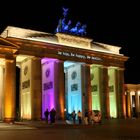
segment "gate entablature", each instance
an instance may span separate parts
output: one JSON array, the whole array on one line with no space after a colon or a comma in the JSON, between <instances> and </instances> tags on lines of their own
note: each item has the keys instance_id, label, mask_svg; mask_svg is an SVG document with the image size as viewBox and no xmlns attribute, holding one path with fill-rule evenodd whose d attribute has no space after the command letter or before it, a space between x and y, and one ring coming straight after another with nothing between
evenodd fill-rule
<instances>
[{"instance_id":1,"label":"gate entablature","mask_svg":"<svg viewBox=\"0 0 140 140\"><path fill-rule=\"evenodd\" d=\"M19 48L19 46L11 42L4 38L0 37L0 58L13 59L14 54L15 55Z\"/></svg>"}]
</instances>

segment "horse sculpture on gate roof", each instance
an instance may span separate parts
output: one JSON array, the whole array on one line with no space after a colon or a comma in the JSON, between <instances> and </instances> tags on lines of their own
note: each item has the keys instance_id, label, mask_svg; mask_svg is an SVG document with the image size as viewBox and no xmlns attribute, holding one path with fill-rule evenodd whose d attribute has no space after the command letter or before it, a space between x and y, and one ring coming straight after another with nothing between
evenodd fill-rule
<instances>
[{"instance_id":1,"label":"horse sculpture on gate roof","mask_svg":"<svg viewBox=\"0 0 140 140\"><path fill-rule=\"evenodd\" d=\"M68 8L64 8L63 6L63 17L64 18L60 19L59 20L57 27L55 31L56 33L60 32L63 33L67 33L81 36L85 36L86 35L86 31L87 25L86 24L82 25L81 24L79 21L76 23L75 27L73 27L71 26L72 22L73 21L69 20L68 21L67 23L67 17L69 9Z\"/></svg>"}]
</instances>

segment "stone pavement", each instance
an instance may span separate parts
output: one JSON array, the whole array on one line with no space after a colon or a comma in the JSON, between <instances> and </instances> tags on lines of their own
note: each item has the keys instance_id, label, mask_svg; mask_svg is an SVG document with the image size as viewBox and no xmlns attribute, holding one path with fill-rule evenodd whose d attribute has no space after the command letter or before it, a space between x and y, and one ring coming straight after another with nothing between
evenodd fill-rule
<instances>
[{"instance_id":1,"label":"stone pavement","mask_svg":"<svg viewBox=\"0 0 140 140\"><path fill-rule=\"evenodd\" d=\"M67 121L55 120L57 121L53 124L48 123L48 124L44 121L16 121L13 123L5 123L1 121L0 124L0 129L5 128L17 128L15 127L19 128L32 129L43 128L41 129L46 128L55 128L53 127L59 128L57 127L62 128L60 127L65 128L81 128L92 127L96 125L107 126L127 126L129 127L130 125L134 126L138 126L139 128L140 124L140 119L111 119L107 120L102 120L102 123L100 124L91 124L87 125L83 124L79 125L77 121L76 124L72 124L72 122L71 121Z\"/></svg>"},{"instance_id":2,"label":"stone pavement","mask_svg":"<svg viewBox=\"0 0 140 140\"><path fill-rule=\"evenodd\" d=\"M7 130L20 129L38 129L36 127L32 125L33 126L27 125L19 125L16 123L10 123L0 122L0 130Z\"/></svg>"},{"instance_id":3,"label":"stone pavement","mask_svg":"<svg viewBox=\"0 0 140 140\"><path fill-rule=\"evenodd\" d=\"M12 129L12 128L15 129L38 129L51 128L55 128L53 127L58 128L80 128L93 127L93 125L89 124L91 125L87 125L83 124L79 125L77 121L76 124L73 124L72 121L56 120L56 122L52 124L50 123L47 124L45 121L29 121L25 120L23 121L16 121L13 123L6 123L1 121L0 124L0 129L4 128L5 130L5 128Z\"/></svg>"},{"instance_id":4,"label":"stone pavement","mask_svg":"<svg viewBox=\"0 0 140 140\"><path fill-rule=\"evenodd\" d=\"M66 121L59 121L57 120L55 124L48 124L47 125L45 121L19 121L12 123L8 123L0 122L0 140L2 136L6 139L1 139L4 140L8 140L8 135L10 140L11 139L11 135L18 138L14 140L19 140L19 138L24 140L30 137L34 137L34 140L38 140L37 136L41 136L42 140L47 139L55 140L57 139L72 140L70 139L77 140L93 140L93 138L96 140L131 140L140 140L140 119L112 119L108 120L102 120L102 124L82 125L76 124L74 125L69 122L67 124ZM18 133L21 132L23 133Z\"/></svg>"},{"instance_id":5,"label":"stone pavement","mask_svg":"<svg viewBox=\"0 0 140 140\"><path fill-rule=\"evenodd\" d=\"M47 124L45 121L24 121L14 122L15 125L27 126L32 127L44 129L42 128L55 128L53 127L58 128L75 128L84 127L88 127L92 125L86 125L82 124L84 125L79 125L77 121L76 124L74 124L70 121L65 121L57 120L56 122L52 124L50 123Z\"/></svg>"}]
</instances>

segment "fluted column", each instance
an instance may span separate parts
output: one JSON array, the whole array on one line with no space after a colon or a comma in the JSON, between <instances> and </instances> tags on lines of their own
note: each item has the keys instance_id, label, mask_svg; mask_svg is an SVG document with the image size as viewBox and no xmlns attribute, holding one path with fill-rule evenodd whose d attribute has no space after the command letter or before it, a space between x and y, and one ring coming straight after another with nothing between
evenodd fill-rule
<instances>
[{"instance_id":1,"label":"fluted column","mask_svg":"<svg viewBox=\"0 0 140 140\"><path fill-rule=\"evenodd\" d=\"M127 99L127 103L126 106L127 104L126 110L127 108L127 114L128 118L131 118L131 102L130 97L131 99L130 95L130 91L127 91L127 96L126 94Z\"/></svg>"},{"instance_id":2,"label":"fluted column","mask_svg":"<svg viewBox=\"0 0 140 140\"><path fill-rule=\"evenodd\" d=\"M118 71L118 90L117 97L118 103L117 101L118 108L117 106L118 110L118 117L121 118L126 118L126 100L124 88L124 69L121 69L121 67Z\"/></svg>"},{"instance_id":3,"label":"fluted column","mask_svg":"<svg viewBox=\"0 0 140 140\"><path fill-rule=\"evenodd\" d=\"M16 95L15 97L16 91L16 64L15 57L14 57L10 60L7 59L5 62L5 80L4 87L5 85L4 92L4 121L9 122L14 121L15 117L15 107Z\"/></svg>"},{"instance_id":4,"label":"fluted column","mask_svg":"<svg viewBox=\"0 0 140 140\"><path fill-rule=\"evenodd\" d=\"M138 117L139 113L139 96L137 91L135 91L135 98L136 104L135 102L136 112L136 117Z\"/></svg>"},{"instance_id":5,"label":"fluted column","mask_svg":"<svg viewBox=\"0 0 140 140\"><path fill-rule=\"evenodd\" d=\"M41 59L37 58L33 58L32 61L31 66L32 64L31 69L32 69L31 72L31 119L34 120L39 120L41 119L41 115L42 107L41 109L42 97L42 77L41 79L42 75L41 63Z\"/></svg>"},{"instance_id":6,"label":"fluted column","mask_svg":"<svg viewBox=\"0 0 140 140\"><path fill-rule=\"evenodd\" d=\"M101 100L101 107L102 117L105 118L109 119L110 118L110 114L109 101L109 90L108 75L108 68L104 66L102 67L101 82L100 83L102 88L100 89L102 89L101 92L101 98L100 96Z\"/></svg>"},{"instance_id":7,"label":"fluted column","mask_svg":"<svg viewBox=\"0 0 140 140\"><path fill-rule=\"evenodd\" d=\"M4 70L3 66L0 66L0 80L1 78L0 83L0 120L4 119L3 118L3 106L5 105L3 105L4 91L4 86L3 88L4 84Z\"/></svg>"},{"instance_id":8,"label":"fluted column","mask_svg":"<svg viewBox=\"0 0 140 140\"><path fill-rule=\"evenodd\" d=\"M55 97L54 95L55 101L55 106L57 114L57 119L63 119L65 118L64 114L65 116L64 112L65 106L65 89L64 74L64 68L63 61L55 61L55 65L54 70L55 68L54 73L54 83L55 81L54 85L55 89L54 88L55 94L54 92Z\"/></svg>"},{"instance_id":9,"label":"fluted column","mask_svg":"<svg viewBox=\"0 0 140 140\"><path fill-rule=\"evenodd\" d=\"M82 96L82 108L83 116L86 110L89 111L93 110L92 109L92 103L91 88L91 84L90 69L90 65L86 64L87 65L83 65L82 68L82 72L81 77L82 75L81 79L82 77L82 93L83 91Z\"/></svg>"}]
</instances>

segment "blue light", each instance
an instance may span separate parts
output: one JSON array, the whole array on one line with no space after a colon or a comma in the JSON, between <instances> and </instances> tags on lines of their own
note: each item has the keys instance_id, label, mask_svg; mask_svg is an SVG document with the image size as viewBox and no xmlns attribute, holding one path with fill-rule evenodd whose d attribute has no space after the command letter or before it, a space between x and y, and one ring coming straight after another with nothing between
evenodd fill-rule
<instances>
[{"instance_id":1,"label":"blue light","mask_svg":"<svg viewBox=\"0 0 140 140\"><path fill-rule=\"evenodd\" d=\"M59 20L57 27L55 31L56 33L60 32L61 33L67 33L76 35L85 36L86 35L86 31L87 25L85 24L82 25L79 21L76 23L75 27L71 27L72 21L67 19L67 17L69 9L68 8L64 8L63 6L63 17L64 18L60 19Z\"/></svg>"},{"instance_id":2,"label":"blue light","mask_svg":"<svg viewBox=\"0 0 140 140\"><path fill-rule=\"evenodd\" d=\"M66 91L67 95L66 104L67 104L66 109L69 114L70 114L75 110L76 114L78 111L78 110L82 111L82 88L81 84L82 86L81 73L81 64L79 63L69 62L65 62L64 64L65 68L65 72L66 78L65 77L66 85Z\"/></svg>"}]
</instances>

